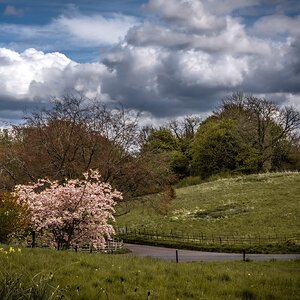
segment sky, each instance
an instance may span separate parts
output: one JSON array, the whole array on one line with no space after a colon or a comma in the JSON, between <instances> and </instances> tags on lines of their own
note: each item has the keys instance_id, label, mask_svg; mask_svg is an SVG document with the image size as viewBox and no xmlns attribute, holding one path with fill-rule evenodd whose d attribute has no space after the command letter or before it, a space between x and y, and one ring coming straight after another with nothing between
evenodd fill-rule
<instances>
[{"instance_id":1,"label":"sky","mask_svg":"<svg viewBox=\"0 0 300 300\"><path fill-rule=\"evenodd\" d=\"M120 104L124 107L141 113L144 122L159 123L182 116L196 114L203 116L209 115L223 98L237 91L271 100L281 105L292 105L300 110L300 1L296 0L75 0L71 1L51 0L0 0L0 125L19 122L24 114L49 104L54 97L79 93L89 98L97 98L111 108Z\"/></svg>"}]
</instances>

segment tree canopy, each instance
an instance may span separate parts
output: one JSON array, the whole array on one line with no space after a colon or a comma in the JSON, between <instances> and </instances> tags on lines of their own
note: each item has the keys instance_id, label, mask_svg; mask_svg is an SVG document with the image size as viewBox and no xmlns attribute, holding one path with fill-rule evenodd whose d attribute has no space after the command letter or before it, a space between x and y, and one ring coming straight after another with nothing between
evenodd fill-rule
<instances>
[{"instance_id":1,"label":"tree canopy","mask_svg":"<svg viewBox=\"0 0 300 300\"><path fill-rule=\"evenodd\" d=\"M22 124L0 132L0 189L12 190L15 185L37 180L45 177L62 182L67 178L76 179L89 169L98 169L104 181L110 183L124 194L124 198L157 192L167 183L172 183L187 176L194 175L205 178L221 172L246 173L294 169L299 169L299 135L300 113L294 107L282 107L266 99L239 93L235 93L222 100L213 113L202 121L198 116L187 116L181 119L172 120L157 128L150 126L142 128L139 125L139 114L125 109L121 106L109 110L101 101L88 99L80 96L66 96L61 99L55 99L49 109L38 111L28 115Z\"/></svg>"}]
</instances>

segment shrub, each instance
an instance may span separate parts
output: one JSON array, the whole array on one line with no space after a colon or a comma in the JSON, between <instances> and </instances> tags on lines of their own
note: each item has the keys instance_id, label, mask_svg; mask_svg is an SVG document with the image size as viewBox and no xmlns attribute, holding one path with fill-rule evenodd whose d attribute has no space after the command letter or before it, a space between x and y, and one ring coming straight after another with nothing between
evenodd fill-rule
<instances>
[{"instance_id":1,"label":"shrub","mask_svg":"<svg viewBox=\"0 0 300 300\"><path fill-rule=\"evenodd\" d=\"M2 192L0 195L0 243L7 243L11 237L22 235L28 227L29 222L30 218L30 214L29 209L27 205L19 202L18 197L10 193L6 193Z\"/></svg>"}]
</instances>

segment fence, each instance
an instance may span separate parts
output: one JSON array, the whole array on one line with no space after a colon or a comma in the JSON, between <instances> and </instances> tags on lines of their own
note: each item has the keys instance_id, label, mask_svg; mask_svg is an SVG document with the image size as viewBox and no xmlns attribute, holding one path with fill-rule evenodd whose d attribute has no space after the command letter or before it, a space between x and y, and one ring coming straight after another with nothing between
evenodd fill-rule
<instances>
[{"instance_id":1,"label":"fence","mask_svg":"<svg viewBox=\"0 0 300 300\"><path fill-rule=\"evenodd\" d=\"M108 239L104 248L102 249L96 249L91 245L87 244L83 246L78 246L76 245L68 250L80 251L91 252L113 252L119 250L123 248L123 240L117 239L118 238L114 238L112 239ZM53 248L53 246L50 246L47 239L43 239L43 237L35 234L33 231L31 237L26 240L27 247L36 248L34 247L41 248Z\"/></svg>"},{"instance_id":2,"label":"fence","mask_svg":"<svg viewBox=\"0 0 300 300\"><path fill-rule=\"evenodd\" d=\"M209 235L201 232L197 233L187 233L179 231L174 231L172 230L168 232L159 230L152 230L144 228L133 228L124 227L120 228L116 228L116 232L118 237L125 240L140 240L165 241L185 243L203 245L245 245L261 245L280 244L292 242L296 244L300 244L300 234L296 233L288 235L273 235L261 236L257 235L255 236L249 235L243 236L231 234L220 234L216 235L212 234Z\"/></svg>"},{"instance_id":3,"label":"fence","mask_svg":"<svg viewBox=\"0 0 300 300\"><path fill-rule=\"evenodd\" d=\"M76 252L79 251L84 251L93 252L97 251L104 252L110 252L117 251L123 248L123 240L115 239L111 239L107 241L105 248L96 250L97 249L95 249L89 245L88 245L81 247L76 247L74 248Z\"/></svg>"}]
</instances>

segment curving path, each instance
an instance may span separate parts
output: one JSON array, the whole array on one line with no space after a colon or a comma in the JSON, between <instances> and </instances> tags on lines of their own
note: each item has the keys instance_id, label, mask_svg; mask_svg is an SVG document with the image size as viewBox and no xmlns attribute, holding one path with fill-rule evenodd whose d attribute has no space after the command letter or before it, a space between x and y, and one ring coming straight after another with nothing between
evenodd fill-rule
<instances>
[{"instance_id":1,"label":"curving path","mask_svg":"<svg viewBox=\"0 0 300 300\"><path fill-rule=\"evenodd\" d=\"M179 262L202 261L224 261L243 260L243 254L231 253L226 253L206 252L187 250L178 250L178 258ZM129 244L125 243L124 247L130 250L133 255L143 256L155 258L160 259L171 260L176 261L176 249L160 247L133 244ZM246 254L246 259L255 260L269 260L273 259L280 260L289 260L300 259L300 254Z\"/></svg>"}]
</instances>

